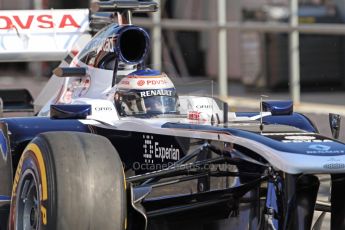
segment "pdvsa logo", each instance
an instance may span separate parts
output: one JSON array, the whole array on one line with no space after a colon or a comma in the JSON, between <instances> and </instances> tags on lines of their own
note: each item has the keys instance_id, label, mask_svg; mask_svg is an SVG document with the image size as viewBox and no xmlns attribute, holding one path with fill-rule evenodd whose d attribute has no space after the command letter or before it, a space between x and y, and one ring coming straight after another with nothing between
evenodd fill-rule
<instances>
[{"instance_id":1,"label":"pdvsa logo","mask_svg":"<svg viewBox=\"0 0 345 230\"><path fill-rule=\"evenodd\" d=\"M147 85L163 85L168 83L168 81L164 79L153 79L151 80L147 80Z\"/></svg>"},{"instance_id":2,"label":"pdvsa logo","mask_svg":"<svg viewBox=\"0 0 345 230\"><path fill-rule=\"evenodd\" d=\"M137 83L138 86L142 86L146 83L145 82L144 80L141 80L137 81Z\"/></svg>"},{"instance_id":3,"label":"pdvsa logo","mask_svg":"<svg viewBox=\"0 0 345 230\"><path fill-rule=\"evenodd\" d=\"M29 15L25 16L21 15L0 15L0 30L7 30L15 28L20 29L27 30L37 28L43 29L62 28L79 28L81 27L77 22L72 15L68 14L63 15L57 22L55 17L53 21L53 16L48 14L43 14L41 15Z\"/></svg>"}]
</instances>

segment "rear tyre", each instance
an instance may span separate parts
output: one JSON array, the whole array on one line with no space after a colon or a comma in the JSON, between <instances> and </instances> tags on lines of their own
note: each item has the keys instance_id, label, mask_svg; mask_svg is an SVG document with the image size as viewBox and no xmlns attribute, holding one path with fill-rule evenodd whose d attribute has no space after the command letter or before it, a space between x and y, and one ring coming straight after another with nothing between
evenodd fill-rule
<instances>
[{"instance_id":1,"label":"rear tyre","mask_svg":"<svg viewBox=\"0 0 345 230\"><path fill-rule=\"evenodd\" d=\"M126 228L126 198L124 174L121 161L117 152L112 145L106 138L91 134L67 132L52 132L41 134L30 143L24 151L19 162L15 176L13 187L10 218L10 229L40 229L58 230L71 229L79 230L90 229L100 229L104 230L113 229L121 230Z\"/></svg>"}]
</instances>

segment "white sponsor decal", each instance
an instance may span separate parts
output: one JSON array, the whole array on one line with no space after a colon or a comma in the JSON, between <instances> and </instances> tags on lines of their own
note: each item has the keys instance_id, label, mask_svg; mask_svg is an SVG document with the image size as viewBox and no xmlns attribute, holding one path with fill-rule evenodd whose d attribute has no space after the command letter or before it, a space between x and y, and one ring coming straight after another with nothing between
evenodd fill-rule
<instances>
[{"instance_id":1,"label":"white sponsor decal","mask_svg":"<svg viewBox=\"0 0 345 230\"><path fill-rule=\"evenodd\" d=\"M196 108L199 109L211 109L212 107L212 105L208 105L204 104L206 105L196 105Z\"/></svg>"},{"instance_id":2,"label":"white sponsor decal","mask_svg":"<svg viewBox=\"0 0 345 230\"><path fill-rule=\"evenodd\" d=\"M170 90L147 90L149 91L139 92L142 94L139 96L143 97L158 96L172 96L172 91Z\"/></svg>"},{"instance_id":3,"label":"white sponsor decal","mask_svg":"<svg viewBox=\"0 0 345 230\"><path fill-rule=\"evenodd\" d=\"M282 140L283 143L329 143L334 141L332 140L327 140L329 139L321 140L316 139L312 140L308 139L304 140L303 139L301 140Z\"/></svg>"},{"instance_id":4,"label":"white sponsor decal","mask_svg":"<svg viewBox=\"0 0 345 230\"><path fill-rule=\"evenodd\" d=\"M331 149L331 147L326 145L316 144L312 144L314 145L310 145L308 148L315 150L322 151L327 151Z\"/></svg>"},{"instance_id":5,"label":"white sponsor decal","mask_svg":"<svg viewBox=\"0 0 345 230\"><path fill-rule=\"evenodd\" d=\"M115 52L114 40L115 40L113 35L113 38L108 39L104 40L102 46L101 45L100 49L105 52L109 52L111 53Z\"/></svg>"},{"instance_id":6,"label":"white sponsor decal","mask_svg":"<svg viewBox=\"0 0 345 230\"><path fill-rule=\"evenodd\" d=\"M110 107L95 107L95 111L102 112L108 112L114 110Z\"/></svg>"},{"instance_id":7,"label":"white sponsor decal","mask_svg":"<svg viewBox=\"0 0 345 230\"><path fill-rule=\"evenodd\" d=\"M285 136L296 135L294 136L308 135L315 134L313 133L262 133L262 135L271 136L280 136L284 135Z\"/></svg>"},{"instance_id":8,"label":"white sponsor decal","mask_svg":"<svg viewBox=\"0 0 345 230\"><path fill-rule=\"evenodd\" d=\"M145 163L154 163L153 159L160 159L162 163L166 160L172 160L176 161L180 159L180 150L172 145L168 146L161 146L161 145L158 141L154 141L154 140L153 136L149 135L143 135L144 142L143 149L144 147L144 152L143 156L145 160Z\"/></svg>"},{"instance_id":9,"label":"white sponsor decal","mask_svg":"<svg viewBox=\"0 0 345 230\"><path fill-rule=\"evenodd\" d=\"M327 159L327 161L333 162L337 162L342 161L340 159L331 157L332 158Z\"/></svg>"},{"instance_id":10,"label":"white sponsor decal","mask_svg":"<svg viewBox=\"0 0 345 230\"><path fill-rule=\"evenodd\" d=\"M319 144L312 144L311 146L310 144L308 148L312 150L306 152L309 154L344 154L345 152L344 150L331 150L331 146Z\"/></svg>"},{"instance_id":11,"label":"white sponsor decal","mask_svg":"<svg viewBox=\"0 0 345 230\"><path fill-rule=\"evenodd\" d=\"M345 151L343 150L331 150L327 151L319 150L315 150L313 151L307 151L308 154L345 154Z\"/></svg>"},{"instance_id":12,"label":"white sponsor decal","mask_svg":"<svg viewBox=\"0 0 345 230\"><path fill-rule=\"evenodd\" d=\"M286 136L283 138L290 140L313 140L317 138L313 136L312 136Z\"/></svg>"},{"instance_id":13,"label":"white sponsor decal","mask_svg":"<svg viewBox=\"0 0 345 230\"><path fill-rule=\"evenodd\" d=\"M86 50L97 50L97 52L101 51L108 52L115 52L115 44L116 38L114 35L109 38L101 37L96 37L89 43L83 48Z\"/></svg>"}]
</instances>

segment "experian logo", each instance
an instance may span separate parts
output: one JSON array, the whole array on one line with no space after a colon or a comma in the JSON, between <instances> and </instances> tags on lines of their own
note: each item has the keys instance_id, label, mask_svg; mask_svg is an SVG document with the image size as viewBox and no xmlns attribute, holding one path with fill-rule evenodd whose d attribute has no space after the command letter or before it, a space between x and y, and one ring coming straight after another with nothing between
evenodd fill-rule
<instances>
[{"instance_id":1,"label":"experian logo","mask_svg":"<svg viewBox=\"0 0 345 230\"><path fill-rule=\"evenodd\" d=\"M153 163L152 158L159 159L163 162L166 160L172 160L176 161L180 159L180 149L176 148L172 145L168 146L162 146L158 141L154 141L154 139L152 135L143 135L144 143L143 147L144 149L144 153L143 157L145 158L145 162L149 163Z\"/></svg>"}]
</instances>

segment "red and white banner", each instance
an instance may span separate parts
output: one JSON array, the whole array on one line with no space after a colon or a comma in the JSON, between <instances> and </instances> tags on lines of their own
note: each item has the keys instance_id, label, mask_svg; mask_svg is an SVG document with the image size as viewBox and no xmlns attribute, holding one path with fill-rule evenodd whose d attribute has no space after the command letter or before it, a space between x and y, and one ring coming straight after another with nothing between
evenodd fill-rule
<instances>
[{"instance_id":1,"label":"red and white banner","mask_svg":"<svg viewBox=\"0 0 345 230\"><path fill-rule=\"evenodd\" d=\"M80 9L76 10L27 10L5 11L0 11L0 62L15 61L27 61L60 60L64 58L72 48L74 44L81 35L85 34L89 28L89 9Z\"/></svg>"}]
</instances>

